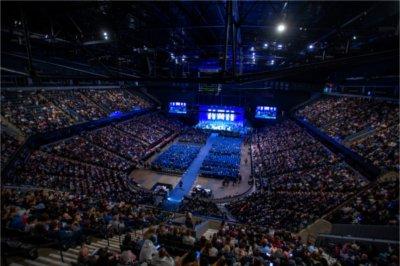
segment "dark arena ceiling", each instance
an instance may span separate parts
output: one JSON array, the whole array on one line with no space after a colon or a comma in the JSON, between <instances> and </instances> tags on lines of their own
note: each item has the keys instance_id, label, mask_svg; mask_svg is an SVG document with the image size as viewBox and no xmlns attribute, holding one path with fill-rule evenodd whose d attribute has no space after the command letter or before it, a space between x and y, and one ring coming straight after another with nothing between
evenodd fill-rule
<instances>
[{"instance_id":1,"label":"dark arena ceiling","mask_svg":"<svg viewBox=\"0 0 400 266\"><path fill-rule=\"evenodd\" d=\"M397 73L399 18L399 1L338 2L320 1L206 1L202 2L188 1L146 1L140 2L86 1L82 2L2 2L2 74L10 74L11 65L15 73L28 73L27 66L18 61L27 56L25 29L29 36L32 55L34 60L63 60L69 64L93 67L100 78L151 79L174 79L191 80L213 78L221 82L233 80L242 81L265 78L280 78L293 76L311 81L315 80L326 81L327 75L322 75L340 66L351 67L389 60L392 67L386 70L390 73ZM41 68L39 61L33 63L34 72L29 73L37 76L58 75ZM80 78L86 72L80 71Z\"/></svg>"}]
</instances>

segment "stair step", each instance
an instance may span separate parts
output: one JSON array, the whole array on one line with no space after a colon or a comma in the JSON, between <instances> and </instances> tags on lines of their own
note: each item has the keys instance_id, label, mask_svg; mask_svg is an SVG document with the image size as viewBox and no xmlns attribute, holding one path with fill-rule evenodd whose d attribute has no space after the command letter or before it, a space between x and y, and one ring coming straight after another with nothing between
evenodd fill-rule
<instances>
[{"instance_id":1,"label":"stair step","mask_svg":"<svg viewBox=\"0 0 400 266\"><path fill-rule=\"evenodd\" d=\"M47 257L46 257L41 256L36 259L36 261L37 261L45 263L45 265L54 265L58 266L56 265L65 266L69 266L69 264L61 262L60 260L54 259Z\"/></svg>"},{"instance_id":2,"label":"stair step","mask_svg":"<svg viewBox=\"0 0 400 266\"><path fill-rule=\"evenodd\" d=\"M23 261L28 265L35 266L45 266L49 264L45 263L44 263L31 260L27 259Z\"/></svg>"},{"instance_id":3,"label":"stair step","mask_svg":"<svg viewBox=\"0 0 400 266\"><path fill-rule=\"evenodd\" d=\"M70 263L78 261L76 260L78 259L73 259L66 256L63 256L64 262L65 263L70 262ZM60 261L61 263L61 256L60 254L56 254L52 253L48 255L50 256L48 257L54 258Z\"/></svg>"}]
</instances>

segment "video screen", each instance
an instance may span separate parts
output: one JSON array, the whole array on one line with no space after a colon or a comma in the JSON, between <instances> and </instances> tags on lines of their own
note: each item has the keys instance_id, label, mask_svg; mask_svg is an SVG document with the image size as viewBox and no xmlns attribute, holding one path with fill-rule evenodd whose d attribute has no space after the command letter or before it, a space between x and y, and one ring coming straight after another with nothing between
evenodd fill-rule
<instances>
[{"instance_id":1,"label":"video screen","mask_svg":"<svg viewBox=\"0 0 400 266\"><path fill-rule=\"evenodd\" d=\"M265 106L258 106L256 107L255 118L262 119L276 119L277 115L277 107Z\"/></svg>"},{"instance_id":2,"label":"video screen","mask_svg":"<svg viewBox=\"0 0 400 266\"><path fill-rule=\"evenodd\" d=\"M187 112L187 104L184 102L170 102L169 105L169 113L178 114L186 114Z\"/></svg>"}]
</instances>

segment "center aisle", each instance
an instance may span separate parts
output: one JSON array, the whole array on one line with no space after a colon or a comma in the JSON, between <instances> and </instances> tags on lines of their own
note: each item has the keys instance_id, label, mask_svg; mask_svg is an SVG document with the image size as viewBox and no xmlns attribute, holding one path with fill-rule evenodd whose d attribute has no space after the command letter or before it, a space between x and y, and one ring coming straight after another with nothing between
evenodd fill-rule
<instances>
[{"instance_id":1,"label":"center aisle","mask_svg":"<svg viewBox=\"0 0 400 266\"><path fill-rule=\"evenodd\" d=\"M212 133L207 140L206 144L202 147L199 153L195 159L184 174L182 175L181 179L183 183L182 189L179 186L179 184L172 190L164 206L168 210L176 210L184 196L190 193L190 191L197 177L202 164L205 158L209 152L213 143L217 140L218 133Z\"/></svg>"}]
</instances>

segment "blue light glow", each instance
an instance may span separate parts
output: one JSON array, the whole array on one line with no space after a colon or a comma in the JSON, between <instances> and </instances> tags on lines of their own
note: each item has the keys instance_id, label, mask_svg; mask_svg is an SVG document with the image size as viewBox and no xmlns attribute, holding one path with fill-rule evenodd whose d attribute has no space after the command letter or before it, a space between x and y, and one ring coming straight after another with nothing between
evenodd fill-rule
<instances>
[{"instance_id":1,"label":"blue light glow","mask_svg":"<svg viewBox=\"0 0 400 266\"><path fill-rule=\"evenodd\" d=\"M255 118L266 119L276 119L277 115L277 107L263 106L258 106L256 107Z\"/></svg>"},{"instance_id":2,"label":"blue light glow","mask_svg":"<svg viewBox=\"0 0 400 266\"><path fill-rule=\"evenodd\" d=\"M121 117L123 113L120 111L115 111L111 113L110 112L109 117L113 118L120 117Z\"/></svg>"},{"instance_id":3,"label":"blue light glow","mask_svg":"<svg viewBox=\"0 0 400 266\"><path fill-rule=\"evenodd\" d=\"M186 109L187 104L184 102L170 102L169 105L169 113L182 114L186 114L187 112L187 107Z\"/></svg>"}]
</instances>

